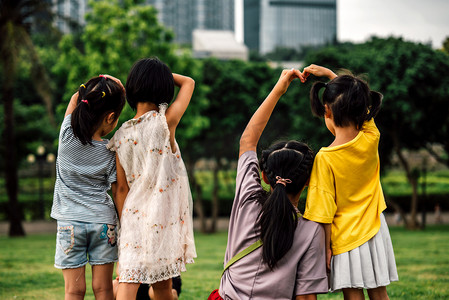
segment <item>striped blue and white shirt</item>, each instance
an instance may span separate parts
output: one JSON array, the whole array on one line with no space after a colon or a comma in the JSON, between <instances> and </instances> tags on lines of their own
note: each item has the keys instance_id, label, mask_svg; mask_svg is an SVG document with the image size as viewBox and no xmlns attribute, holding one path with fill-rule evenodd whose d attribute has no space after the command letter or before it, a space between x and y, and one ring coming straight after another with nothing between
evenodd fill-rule
<instances>
[{"instance_id":1,"label":"striped blue and white shirt","mask_svg":"<svg viewBox=\"0 0 449 300\"><path fill-rule=\"evenodd\" d=\"M53 203L51 217L58 220L71 221L78 221L91 223L116 224L116 214L113 201L107 192L111 187L111 183L116 182L116 176L115 153L108 150L106 147L108 140L98 141L92 140L93 145L88 144L84 145L75 137L71 124L71 114L65 117L61 127L59 141L58 154L56 164L56 178Z\"/></svg>"}]
</instances>

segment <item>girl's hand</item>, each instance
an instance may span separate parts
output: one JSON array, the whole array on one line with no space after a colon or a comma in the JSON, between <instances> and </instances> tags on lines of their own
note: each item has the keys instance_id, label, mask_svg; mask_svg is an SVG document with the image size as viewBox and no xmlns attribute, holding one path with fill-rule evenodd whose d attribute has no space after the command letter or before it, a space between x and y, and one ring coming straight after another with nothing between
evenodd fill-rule
<instances>
[{"instance_id":1,"label":"girl's hand","mask_svg":"<svg viewBox=\"0 0 449 300\"><path fill-rule=\"evenodd\" d=\"M108 78L116 82L123 90L124 92L125 90L125 89L123 85L119 79L114 77L110 75L105 74L101 74L98 76Z\"/></svg>"},{"instance_id":2,"label":"girl's hand","mask_svg":"<svg viewBox=\"0 0 449 300\"><path fill-rule=\"evenodd\" d=\"M331 260L333 254L332 253L332 248L331 250L330 248L326 250L326 261L327 271L330 272L330 268Z\"/></svg>"},{"instance_id":3,"label":"girl's hand","mask_svg":"<svg viewBox=\"0 0 449 300\"><path fill-rule=\"evenodd\" d=\"M273 90L281 95L283 95L287 90L290 84L295 78L299 78L302 82L305 82L305 79L303 75L299 70L291 68L293 69L289 70L283 70L278 81L273 89Z\"/></svg>"},{"instance_id":4,"label":"girl's hand","mask_svg":"<svg viewBox=\"0 0 449 300\"><path fill-rule=\"evenodd\" d=\"M331 80L338 76L337 75L329 69L318 65L312 64L311 65L305 68L304 67L303 74L304 78L307 79L307 77L311 74L317 77L327 77Z\"/></svg>"}]
</instances>

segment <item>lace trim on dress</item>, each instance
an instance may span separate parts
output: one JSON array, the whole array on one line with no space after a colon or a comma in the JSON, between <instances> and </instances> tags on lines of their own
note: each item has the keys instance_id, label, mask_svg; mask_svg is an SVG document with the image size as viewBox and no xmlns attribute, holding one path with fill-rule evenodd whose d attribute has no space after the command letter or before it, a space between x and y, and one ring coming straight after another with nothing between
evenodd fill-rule
<instances>
[{"instance_id":1,"label":"lace trim on dress","mask_svg":"<svg viewBox=\"0 0 449 300\"><path fill-rule=\"evenodd\" d=\"M181 272L185 272L186 270L185 264L195 263L193 259L187 259L186 261L180 258L176 263L159 268L155 271L151 271L147 269L141 268L137 268L127 269L120 271L119 278L120 276L119 282L125 282L142 283L151 284L155 282L167 280L174 277L179 276Z\"/></svg>"}]
</instances>

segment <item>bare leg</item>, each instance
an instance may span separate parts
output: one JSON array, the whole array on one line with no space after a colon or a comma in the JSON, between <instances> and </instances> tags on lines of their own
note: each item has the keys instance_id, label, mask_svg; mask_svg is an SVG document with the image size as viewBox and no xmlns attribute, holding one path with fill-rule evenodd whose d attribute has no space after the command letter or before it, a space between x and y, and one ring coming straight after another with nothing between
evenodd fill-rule
<instances>
[{"instance_id":1,"label":"bare leg","mask_svg":"<svg viewBox=\"0 0 449 300\"><path fill-rule=\"evenodd\" d=\"M152 284L153 291L154 295L154 300L173 300L172 285L172 281L173 280L169 279L168 280L156 282Z\"/></svg>"},{"instance_id":2,"label":"bare leg","mask_svg":"<svg viewBox=\"0 0 449 300\"><path fill-rule=\"evenodd\" d=\"M363 291L363 289L351 288L347 288L345 289L341 289L343 290L344 300L363 300L365 299Z\"/></svg>"},{"instance_id":3,"label":"bare leg","mask_svg":"<svg viewBox=\"0 0 449 300\"><path fill-rule=\"evenodd\" d=\"M85 266L77 268L71 269L63 269L62 271L65 283L65 300L73 300L84 299L85 294L86 290L85 271Z\"/></svg>"},{"instance_id":4,"label":"bare leg","mask_svg":"<svg viewBox=\"0 0 449 300\"><path fill-rule=\"evenodd\" d=\"M108 263L110 264L96 265L92 266L92 287L96 300L113 300L114 298L113 293L112 278L114 263Z\"/></svg>"},{"instance_id":5,"label":"bare leg","mask_svg":"<svg viewBox=\"0 0 449 300\"><path fill-rule=\"evenodd\" d=\"M154 296L155 298L152 286L150 286L149 292L149 296L150 300L156 299L154 298ZM174 289L172 289L173 299L174 300L178 300L178 294L176 290Z\"/></svg>"},{"instance_id":6,"label":"bare leg","mask_svg":"<svg viewBox=\"0 0 449 300\"><path fill-rule=\"evenodd\" d=\"M376 288L372 289L369 289L367 290L369 297L370 300L389 300L388 293L387 295L387 290L385 286Z\"/></svg>"},{"instance_id":7,"label":"bare leg","mask_svg":"<svg viewBox=\"0 0 449 300\"><path fill-rule=\"evenodd\" d=\"M139 283L129 283L121 282L118 287L117 298L115 299L120 300L124 300L135 299L137 294L138 289L140 285Z\"/></svg>"}]
</instances>

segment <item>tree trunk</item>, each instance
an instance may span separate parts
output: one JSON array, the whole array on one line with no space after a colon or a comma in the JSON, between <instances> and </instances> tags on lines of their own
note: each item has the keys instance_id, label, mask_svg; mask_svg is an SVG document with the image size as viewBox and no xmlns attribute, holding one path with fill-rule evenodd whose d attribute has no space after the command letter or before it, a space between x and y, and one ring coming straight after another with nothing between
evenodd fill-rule
<instances>
[{"instance_id":1,"label":"tree trunk","mask_svg":"<svg viewBox=\"0 0 449 300\"><path fill-rule=\"evenodd\" d=\"M8 198L8 216L10 225L9 232L9 236L26 236L21 222L21 213L18 201L18 177L16 157L16 142L14 130L14 122L13 101L14 97L13 92L13 80L9 79L9 76L13 77L13 74L8 74L5 78L3 84L4 117L5 125L4 133L5 151L5 175L6 187ZM10 63L9 62L5 62L4 66Z\"/></svg>"},{"instance_id":2,"label":"tree trunk","mask_svg":"<svg viewBox=\"0 0 449 300\"><path fill-rule=\"evenodd\" d=\"M194 163L190 161L187 161L186 165L187 171L189 178L190 183L195 193L195 197L193 203L193 208L195 211L200 221L200 230L203 234L207 232L207 227L202 198L202 189L201 187L196 180L195 176L194 175Z\"/></svg>"},{"instance_id":3,"label":"tree trunk","mask_svg":"<svg viewBox=\"0 0 449 300\"><path fill-rule=\"evenodd\" d=\"M392 206L397 212L399 212L401 218L404 222L404 225L407 229L409 226L408 221L405 213L399 205L386 195L384 195L386 201L388 206Z\"/></svg>"},{"instance_id":4,"label":"tree trunk","mask_svg":"<svg viewBox=\"0 0 449 300\"><path fill-rule=\"evenodd\" d=\"M218 194L219 190L219 181L218 177L220 169L220 164L218 160L217 160L213 170L213 181L212 202L212 217L210 231L208 232L212 233L216 232L216 227L218 218L219 210L219 198Z\"/></svg>"},{"instance_id":5,"label":"tree trunk","mask_svg":"<svg viewBox=\"0 0 449 300\"><path fill-rule=\"evenodd\" d=\"M404 156L400 148L398 138L393 133L393 139L395 150L400 162L404 169L406 173L407 178L412 187L412 196L410 206L411 214L409 222L406 223L408 229L412 229L414 230L420 228L419 223L416 218L417 217L418 197L418 187L417 189L418 183L417 176L412 173L414 173L411 169L408 162Z\"/></svg>"}]
</instances>

